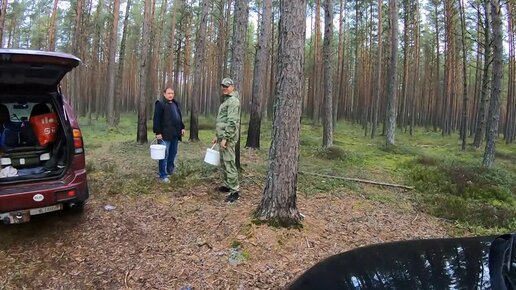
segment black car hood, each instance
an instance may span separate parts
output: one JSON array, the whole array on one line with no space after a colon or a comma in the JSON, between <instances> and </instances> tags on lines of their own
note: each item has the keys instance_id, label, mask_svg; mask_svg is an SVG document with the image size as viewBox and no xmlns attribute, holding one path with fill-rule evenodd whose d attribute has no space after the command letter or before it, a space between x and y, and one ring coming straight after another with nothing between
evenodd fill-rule
<instances>
[{"instance_id":1,"label":"black car hood","mask_svg":"<svg viewBox=\"0 0 516 290\"><path fill-rule=\"evenodd\" d=\"M72 55L59 52L52 52L32 50L14 49L0 49L0 87L32 87L30 86L53 88L55 89L66 73L79 65L80 59Z\"/></svg>"},{"instance_id":2,"label":"black car hood","mask_svg":"<svg viewBox=\"0 0 516 290\"><path fill-rule=\"evenodd\" d=\"M293 282L287 289L440 289L516 289L516 234L497 237L478 237L420 240L396 242L363 247L329 257L313 266Z\"/></svg>"}]
</instances>

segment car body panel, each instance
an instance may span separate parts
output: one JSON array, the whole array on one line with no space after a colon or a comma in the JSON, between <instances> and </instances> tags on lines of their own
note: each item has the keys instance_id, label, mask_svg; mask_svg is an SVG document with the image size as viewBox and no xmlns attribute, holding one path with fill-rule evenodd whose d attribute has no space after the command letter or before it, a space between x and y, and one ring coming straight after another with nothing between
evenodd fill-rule
<instances>
[{"instance_id":1,"label":"car body panel","mask_svg":"<svg viewBox=\"0 0 516 290\"><path fill-rule=\"evenodd\" d=\"M5 86L44 86L56 88L59 83L66 74L68 72L79 65L80 59L74 56L65 53L18 49L0 49L0 87Z\"/></svg>"},{"instance_id":2,"label":"car body panel","mask_svg":"<svg viewBox=\"0 0 516 290\"><path fill-rule=\"evenodd\" d=\"M66 208L66 205L83 204L88 199L89 195L85 165L85 156L83 148L78 152L74 147L74 141L73 130L79 129L79 124L72 108L60 92L59 83L67 72L80 64L80 58L64 53L16 49L0 49L0 103L15 102L22 104L44 101L51 103L58 116L62 131L61 140L66 140L63 148L67 148L66 155L68 160L55 175L39 175L2 178L0 182L0 219L7 223L13 223L13 216L18 214L24 218L14 219L14 223L25 222L30 219L30 215L43 213L47 210ZM76 193L72 196L65 196L71 189Z\"/></svg>"},{"instance_id":3,"label":"car body panel","mask_svg":"<svg viewBox=\"0 0 516 290\"><path fill-rule=\"evenodd\" d=\"M508 287L504 288L499 285L510 285L508 281L516 285L516 241L515 234L498 237L479 237L436 239L405 241L373 245L359 248L329 257L313 266L293 282L287 289L328 289L477 289L515 289Z\"/></svg>"}]
</instances>

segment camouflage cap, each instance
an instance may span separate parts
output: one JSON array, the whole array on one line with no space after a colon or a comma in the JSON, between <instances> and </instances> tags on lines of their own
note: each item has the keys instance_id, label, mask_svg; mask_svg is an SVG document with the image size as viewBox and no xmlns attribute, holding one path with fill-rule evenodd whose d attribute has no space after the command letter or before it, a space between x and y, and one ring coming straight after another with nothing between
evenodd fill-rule
<instances>
[{"instance_id":1,"label":"camouflage cap","mask_svg":"<svg viewBox=\"0 0 516 290\"><path fill-rule=\"evenodd\" d=\"M234 85L234 83L232 79L230 78L225 78L221 81L221 85L227 86Z\"/></svg>"}]
</instances>

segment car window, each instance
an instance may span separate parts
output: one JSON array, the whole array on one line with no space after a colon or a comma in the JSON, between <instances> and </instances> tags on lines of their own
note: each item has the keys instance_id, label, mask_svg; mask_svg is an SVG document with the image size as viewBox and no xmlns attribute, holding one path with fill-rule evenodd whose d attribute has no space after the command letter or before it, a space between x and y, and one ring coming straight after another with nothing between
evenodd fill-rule
<instances>
[{"instance_id":1,"label":"car window","mask_svg":"<svg viewBox=\"0 0 516 290\"><path fill-rule=\"evenodd\" d=\"M49 104L45 103L36 103L28 102L23 104L17 103L4 103L8 109L10 114L10 122L17 122L26 121L30 119L31 115L36 111L43 113L50 112L51 110ZM47 107L44 112L41 108L43 106Z\"/></svg>"},{"instance_id":2,"label":"car window","mask_svg":"<svg viewBox=\"0 0 516 290\"><path fill-rule=\"evenodd\" d=\"M12 104L7 104L8 107L10 112L10 120L13 122L18 122L28 120L29 114L30 114L31 104L28 103L26 104L10 103Z\"/></svg>"}]
</instances>

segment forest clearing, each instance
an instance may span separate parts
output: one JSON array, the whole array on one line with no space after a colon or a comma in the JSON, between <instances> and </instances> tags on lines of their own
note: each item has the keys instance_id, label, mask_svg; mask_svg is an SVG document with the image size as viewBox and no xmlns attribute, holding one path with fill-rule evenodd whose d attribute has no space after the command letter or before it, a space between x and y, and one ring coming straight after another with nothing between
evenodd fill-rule
<instances>
[{"instance_id":1,"label":"forest clearing","mask_svg":"<svg viewBox=\"0 0 516 290\"><path fill-rule=\"evenodd\" d=\"M81 128L63 125L61 131L69 135L67 155L82 160L80 166L61 166L62 171L81 167L84 185L87 177L91 195L81 215L59 212L36 216L26 224L0 226L0 289L281 289L320 259L357 247L398 240L503 234L516 230L516 29L514 1L344 1L146 0L56 0L52 1L2 0L0 4L0 84L0 106L24 107L30 94L54 97L54 111L68 111L60 120L80 119ZM215 188L221 185L219 169L203 162L204 153L212 141L229 87L232 94L232 135L213 140L224 146L240 130L240 199L229 205ZM158 180L157 162L149 157L149 143L162 132L153 130L152 115L168 91L178 102L169 116L177 130L187 130L179 147L176 170L169 180L163 172ZM12 49L31 49L34 56L42 50L66 52L74 64L60 63L66 69L48 74L33 57L14 58ZM20 197L10 184L29 192L37 185L7 179L0 191L3 197ZM9 113L7 119L16 119L18 115ZM55 173L52 182L61 182Z\"/></svg>"},{"instance_id":2,"label":"forest clearing","mask_svg":"<svg viewBox=\"0 0 516 290\"><path fill-rule=\"evenodd\" d=\"M279 289L322 258L363 245L397 240L501 233L515 228L515 212L514 179L498 179L499 184L490 188L491 192L502 191L503 182L512 187L513 194L504 201L480 197L452 196L448 193L441 194L352 182L315 176L310 173L359 178L421 187L407 177L406 164L424 157L426 161L440 162L445 159L456 164L480 164L481 154L473 149L463 153L457 150L461 141L420 129L413 138L406 134L399 135L404 144L394 152L382 151L381 136L374 140L362 136L359 126L340 122L336 129L336 147L343 151L329 157L320 148L319 127L304 123L301 138L300 171L307 172L299 175L298 208L305 217L299 229L278 228L254 223L252 214L259 203L263 192L267 150L242 150L242 198L234 204L224 204L222 194L214 192L219 180L216 168L201 161L213 133L210 119L202 119L201 142L181 142L178 157L178 169L170 184L158 183L156 161L150 159L148 145L139 145L134 141L135 117L122 118L120 127L114 131L102 122L83 126L91 195L83 214L76 216L62 212L34 217L28 224L0 227L0 271L0 289L40 288L66 289L189 289ZM434 202L462 199L466 207L457 208L458 217L429 215L430 208L425 207L425 192ZM509 176L515 174L515 147L501 145L499 162ZM475 214L488 214L494 210L504 214L508 219L495 222L488 216L475 217ZM491 207L483 213L477 203L507 204L506 208ZM270 142L270 137L266 137L264 143Z\"/></svg>"}]
</instances>

